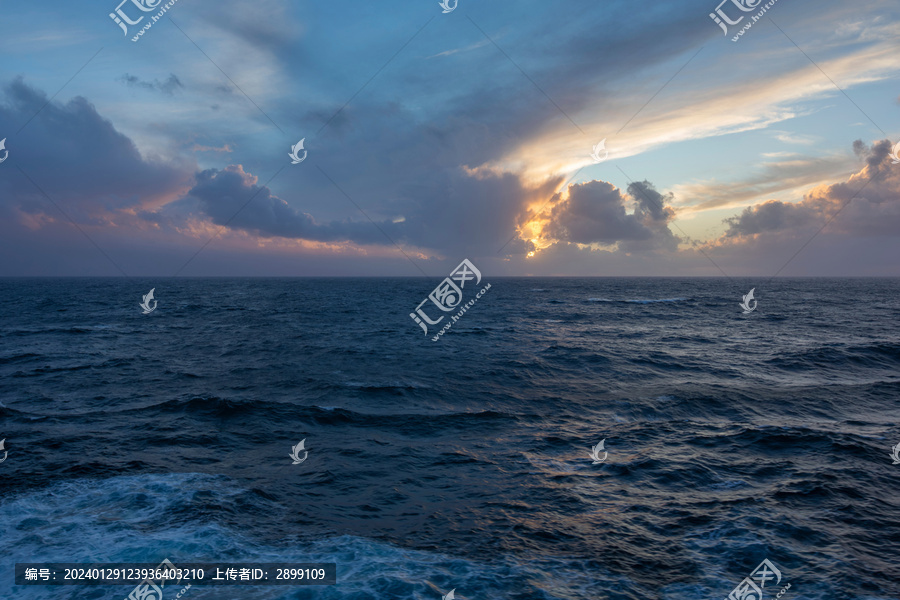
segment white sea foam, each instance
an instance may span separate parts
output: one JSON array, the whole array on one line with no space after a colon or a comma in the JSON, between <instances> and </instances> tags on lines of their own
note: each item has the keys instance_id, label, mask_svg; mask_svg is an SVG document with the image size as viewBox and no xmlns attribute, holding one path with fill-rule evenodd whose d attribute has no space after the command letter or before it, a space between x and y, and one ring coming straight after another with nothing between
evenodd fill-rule
<instances>
[{"instance_id":1,"label":"white sea foam","mask_svg":"<svg viewBox=\"0 0 900 600\"><path fill-rule=\"evenodd\" d=\"M287 534L281 544L261 543L240 531L218 524L198 511L196 518L182 518L202 493L202 502L223 505L246 501L250 491L226 476L190 474L147 475L75 480L12 496L0 503L0 539L4 540L6 558L0 566L0 597L21 600L74 600L86 597L83 587L10 586L15 562L158 562L167 557L175 563L227 561L301 563L334 563L338 564L339 584L314 588L316 598L327 600L349 600L355 598L437 598L455 587L460 597L479 598L504 597L512 586L536 598L588 598L588 589L632 584L621 576L605 573L586 559L499 556L487 563L454 556L452 543L441 553L412 550L362 537L346 535L309 539ZM295 588L281 587L240 588L240 597L270 600L287 600L299 597ZM221 600L223 588L195 586L189 591L191 600ZM110 599L123 599L130 589L120 587L110 588ZM266 514L275 514L278 505L273 502Z\"/></svg>"}]
</instances>

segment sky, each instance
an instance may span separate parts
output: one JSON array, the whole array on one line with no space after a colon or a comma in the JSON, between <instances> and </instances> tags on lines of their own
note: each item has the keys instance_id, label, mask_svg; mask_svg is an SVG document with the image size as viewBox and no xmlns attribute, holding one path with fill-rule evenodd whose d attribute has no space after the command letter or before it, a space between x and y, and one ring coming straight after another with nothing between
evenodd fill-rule
<instances>
[{"instance_id":1,"label":"sky","mask_svg":"<svg viewBox=\"0 0 900 600\"><path fill-rule=\"evenodd\" d=\"M0 257L0 276L444 276L467 257L485 274L500 276L900 276L900 145L900 5L894 0L853 3L836 0L681 0L676 2L461 0L447 13L437 0L334 1L288 0L85 0L3 1L0 27L0 140ZM294 164L289 154L302 139L304 161ZM719 26L711 17L717 9L736 25ZM118 10L133 23L120 26L109 16Z\"/></svg>"}]
</instances>

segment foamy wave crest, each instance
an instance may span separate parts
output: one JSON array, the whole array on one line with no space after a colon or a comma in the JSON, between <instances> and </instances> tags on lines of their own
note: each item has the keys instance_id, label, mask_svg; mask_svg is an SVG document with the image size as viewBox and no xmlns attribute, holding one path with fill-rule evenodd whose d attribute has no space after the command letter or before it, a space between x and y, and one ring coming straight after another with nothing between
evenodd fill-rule
<instances>
[{"instance_id":1,"label":"foamy wave crest","mask_svg":"<svg viewBox=\"0 0 900 600\"><path fill-rule=\"evenodd\" d=\"M230 505L253 503L275 515L281 506L223 476L196 474L167 474L77 480L8 498L0 504L0 533L7 555L0 567L0 597L21 600L74 600L85 597L85 588L10 586L15 562L158 562L168 557L173 563L231 561L260 562L333 562L338 564L338 585L302 589L269 587L241 588L241 597L270 600L290 600L307 597L328 600L349 600L359 598L436 598L456 587L458 595L473 598L503 597L512 592L534 599L589 598L589 590L632 584L620 576L599 573L590 560L555 558L518 560L508 556L484 563L447 554L412 550L351 535L311 539L288 535L278 544L262 543L241 532L214 522L208 511L214 505L227 510ZM193 586L189 596L196 600L221 600L222 588ZM127 586L110 586L102 597L118 600L126 597L130 590Z\"/></svg>"}]
</instances>

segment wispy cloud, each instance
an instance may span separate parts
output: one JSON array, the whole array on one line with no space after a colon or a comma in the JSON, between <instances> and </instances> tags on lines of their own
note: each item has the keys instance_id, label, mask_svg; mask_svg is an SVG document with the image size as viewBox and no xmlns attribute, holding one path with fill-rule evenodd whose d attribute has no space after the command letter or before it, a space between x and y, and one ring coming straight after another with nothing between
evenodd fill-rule
<instances>
[{"instance_id":1,"label":"wispy cloud","mask_svg":"<svg viewBox=\"0 0 900 600\"><path fill-rule=\"evenodd\" d=\"M731 181L708 180L681 184L674 187L673 191L678 199L679 212L699 212L730 207L741 207L762 200L766 200L776 195L805 189L850 173L855 169L857 162L853 156L839 155L815 158L811 157L799 158L792 155L789 159L764 164L740 179Z\"/></svg>"},{"instance_id":2,"label":"wispy cloud","mask_svg":"<svg viewBox=\"0 0 900 600\"><path fill-rule=\"evenodd\" d=\"M208 146L198 144L194 144L191 149L192 151L197 152L208 152L225 153L229 153L233 152L232 147L228 144L223 145L222 147L218 147Z\"/></svg>"},{"instance_id":3,"label":"wispy cloud","mask_svg":"<svg viewBox=\"0 0 900 600\"><path fill-rule=\"evenodd\" d=\"M427 57L428 59L439 57L450 56L461 52L465 52L480 48L491 43L487 40L483 40L465 47L452 49L435 54Z\"/></svg>"},{"instance_id":4,"label":"wispy cloud","mask_svg":"<svg viewBox=\"0 0 900 600\"><path fill-rule=\"evenodd\" d=\"M168 78L162 82L157 79L150 81L145 81L134 75L126 74L118 78L128 86L142 89L158 91L170 96L175 92L185 87L176 75L170 74Z\"/></svg>"},{"instance_id":5,"label":"wispy cloud","mask_svg":"<svg viewBox=\"0 0 900 600\"><path fill-rule=\"evenodd\" d=\"M727 219L728 229L717 244L739 243L765 235L802 231L810 227L822 227L840 212L842 219L834 221L832 229L850 233L869 235L900 235L900 171L893 167L890 156L891 142L885 139L868 148L857 141L857 147L865 154L866 162L864 167L842 182L815 187L806 194L800 203L788 203L772 200L744 209L738 216Z\"/></svg>"},{"instance_id":6,"label":"wispy cloud","mask_svg":"<svg viewBox=\"0 0 900 600\"><path fill-rule=\"evenodd\" d=\"M822 139L816 136L792 133L783 131L773 131L776 139L787 144L812 145L818 142Z\"/></svg>"}]
</instances>

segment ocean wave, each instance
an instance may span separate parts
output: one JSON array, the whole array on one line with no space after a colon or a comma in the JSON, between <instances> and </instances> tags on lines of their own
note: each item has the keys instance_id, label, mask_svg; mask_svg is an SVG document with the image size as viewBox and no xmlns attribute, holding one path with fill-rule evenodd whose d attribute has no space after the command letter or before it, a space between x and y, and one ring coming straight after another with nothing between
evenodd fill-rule
<instances>
[{"instance_id":1,"label":"ocean wave","mask_svg":"<svg viewBox=\"0 0 900 600\"><path fill-rule=\"evenodd\" d=\"M827 368L850 367L883 367L896 368L900 363L900 343L875 342L870 344L838 346L824 346L783 353L769 359L767 363L784 369L809 370Z\"/></svg>"},{"instance_id":2,"label":"ocean wave","mask_svg":"<svg viewBox=\"0 0 900 600\"><path fill-rule=\"evenodd\" d=\"M214 419L254 417L254 421L263 420L271 423L304 421L320 426L355 425L384 430L416 431L424 435L430 435L449 427L450 429L473 427L496 420L504 421L517 418L515 414L491 410L466 412L454 411L424 410L420 412L399 412L392 410L381 412L362 412L337 406L300 405L288 402L248 399L223 398L215 396L195 396L188 398L172 399L142 407L125 409L122 413L140 413L142 418L153 417L161 420L184 414L194 418L210 418Z\"/></svg>"},{"instance_id":3,"label":"ocean wave","mask_svg":"<svg viewBox=\"0 0 900 600\"><path fill-rule=\"evenodd\" d=\"M9 588L14 560L197 560L203 558L306 559L314 553L338 561L341 584L327 588L193 588L196 600L220 600L235 591L248 600L436 600L455 586L458 598L613 600L724 598L765 555L778 564L805 600L833 600L862 589L872 597L898 598L899 588L879 565L895 566L889 540L899 536L892 512L891 449L900 439L893 417L900 406L900 347L897 320L871 305L894 304L900 290L894 283L857 284L835 296L833 282L773 280L789 303L767 304L745 319L723 280L560 279L553 282L510 278L509 291L457 326L463 344L432 344L408 316L428 289L421 281L327 280L303 283L260 279L184 279L176 302L146 318L132 305L125 281L109 280L105 292L84 291L85 280L65 281L66 297L96 299L63 313L40 306L40 297L17 282L7 285L6 329L28 330L31 337L9 337L0 364L0 435L12 449L0 472L0 538L9 558L0 562L0 598L123 600L128 588ZM590 448L605 437L610 453L605 465L591 465ZM306 437L310 461L294 467L286 455ZM125 335L89 329L99 323L118 323ZM854 298L853 310L816 299ZM527 291L541 281L555 286L541 293ZM844 539L857 541L848 559ZM12 377L38 368L31 380Z\"/></svg>"},{"instance_id":4,"label":"ocean wave","mask_svg":"<svg viewBox=\"0 0 900 600\"><path fill-rule=\"evenodd\" d=\"M615 302L626 303L645 304L660 303L679 302L688 300L688 298L681 297L654 299L613 299L593 297L587 299L588 302Z\"/></svg>"},{"instance_id":5,"label":"ocean wave","mask_svg":"<svg viewBox=\"0 0 900 600\"><path fill-rule=\"evenodd\" d=\"M369 391L403 391L425 389L430 389L430 386L417 382L405 382L396 380L387 382L363 381L349 381L342 383L345 387Z\"/></svg>"},{"instance_id":6,"label":"ocean wave","mask_svg":"<svg viewBox=\"0 0 900 600\"><path fill-rule=\"evenodd\" d=\"M109 325L79 325L67 327L45 327L23 328L11 329L3 332L3 336L12 336L17 337L35 335L76 334L90 334L96 332L104 332L125 333L125 330L120 331L117 326Z\"/></svg>"},{"instance_id":7,"label":"ocean wave","mask_svg":"<svg viewBox=\"0 0 900 600\"><path fill-rule=\"evenodd\" d=\"M25 362L30 360L39 358L43 358L44 355L27 352L26 353L9 355L11 356L0 357L0 364L12 364L18 362Z\"/></svg>"},{"instance_id":8,"label":"ocean wave","mask_svg":"<svg viewBox=\"0 0 900 600\"><path fill-rule=\"evenodd\" d=\"M632 303L643 304L660 303L679 302L688 300L687 298L681 297L674 298L650 299L632 299L626 300L623 302Z\"/></svg>"},{"instance_id":9,"label":"ocean wave","mask_svg":"<svg viewBox=\"0 0 900 600\"><path fill-rule=\"evenodd\" d=\"M258 513L261 520L285 507L227 477L196 474L169 474L74 480L0 501L0 537L4 542L7 558L0 567L2 596L24 600L73 600L86 597L82 588L11 586L15 562L86 562L160 562L166 557L174 563L218 562L337 563L338 585L294 588L268 587L240 587L240 596L273 600L304 599L349 600L363 598L437 598L455 588L460 598L523 597L538 600L590 597L587 591L616 586L635 587L625 576L609 574L590 559L558 557L520 559L503 554L488 562L452 554L452 544L443 552L416 550L352 535L311 536L299 531L266 539L222 522L219 517L233 511ZM222 599L222 588L193 586L189 597L201 600ZM108 586L109 597L126 597L131 587ZM192 508L203 504L202 513Z\"/></svg>"},{"instance_id":10,"label":"ocean wave","mask_svg":"<svg viewBox=\"0 0 900 600\"><path fill-rule=\"evenodd\" d=\"M711 484L707 487L714 490L728 490L746 487L750 485L747 481L741 480L729 480L722 482Z\"/></svg>"}]
</instances>

